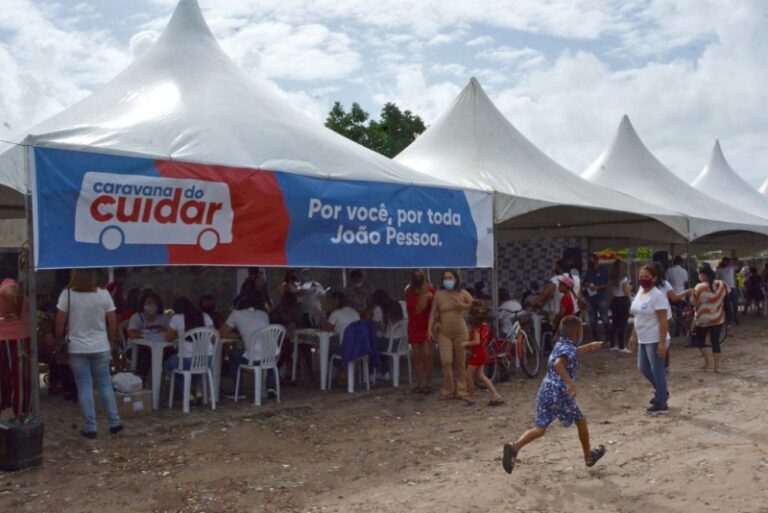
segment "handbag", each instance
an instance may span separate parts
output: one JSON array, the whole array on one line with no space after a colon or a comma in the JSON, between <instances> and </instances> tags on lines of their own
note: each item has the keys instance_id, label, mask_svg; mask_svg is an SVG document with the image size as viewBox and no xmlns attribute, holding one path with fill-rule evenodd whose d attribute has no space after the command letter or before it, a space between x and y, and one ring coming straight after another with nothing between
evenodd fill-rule
<instances>
[{"instance_id":1,"label":"handbag","mask_svg":"<svg viewBox=\"0 0 768 513\"><path fill-rule=\"evenodd\" d=\"M70 320L72 307L71 298L71 289L67 288L67 302L68 306L67 313L67 319L65 331L62 339L53 351L53 356L56 363L63 365L68 365L69 359L69 353L68 349L70 341L69 331L70 329Z\"/></svg>"}]
</instances>

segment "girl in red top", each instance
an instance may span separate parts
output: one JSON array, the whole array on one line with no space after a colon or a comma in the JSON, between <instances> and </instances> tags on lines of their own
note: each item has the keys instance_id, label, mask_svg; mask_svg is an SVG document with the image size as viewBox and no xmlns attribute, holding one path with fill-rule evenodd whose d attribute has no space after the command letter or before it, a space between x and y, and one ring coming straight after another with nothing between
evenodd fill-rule
<instances>
[{"instance_id":1,"label":"girl in red top","mask_svg":"<svg viewBox=\"0 0 768 513\"><path fill-rule=\"evenodd\" d=\"M489 338L489 327L487 323L489 309L479 301L474 301L469 314L469 324L471 328L468 341L462 345L471 351L467 372L467 388L471 396L475 389L474 379L476 374L479 381L491 392L492 396L489 406L498 406L505 403L493 384L484 373L484 368L487 358L487 352L486 348Z\"/></svg>"},{"instance_id":2,"label":"girl in red top","mask_svg":"<svg viewBox=\"0 0 768 513\"><path fill-rule=\"evenodd\" d=\"M432 394L432 388L433 350L435 345L429 341L428 327L433 298L436 291L429 285L424 270L415 270L412 274L410 282L405 291L405 296L408 318L408 339L412 349L417 386L414 390L415 393Z\"/></svg>"}]
</instances>

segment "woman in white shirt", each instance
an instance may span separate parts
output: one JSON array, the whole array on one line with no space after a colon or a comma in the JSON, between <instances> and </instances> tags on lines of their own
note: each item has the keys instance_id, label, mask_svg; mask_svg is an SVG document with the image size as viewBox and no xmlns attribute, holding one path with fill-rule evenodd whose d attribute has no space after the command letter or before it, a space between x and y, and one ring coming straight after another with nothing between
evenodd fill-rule
<instances>
[{"instance_id":1,"label":"woman in white shirt","mask_svg":"<svg viewBox=\"0 0 768 513\"><path fill-rule=\"evenodd\" d=\"M220 333L223 338L230 339L246 339L256 332L269 326L270 322L266 309L265 298L260 290L252 290L237 298L235 302L235 309L221 326ZM263 340L255 340L252 353L247 351L247 346L234 348L227 354L228 372L234 383L239 366L251 362L257 363L261 361ZM275 392L275 378L274 373L267 373L267 392Z\"/></svg>"},{"instance_id":2,"label":"woman in white shirt","mask_svg":"<svg viewBox=\"0 0 768 513\"><path fill-rule=\"evenodd\" d=\"M625 347L625 334L630 312L631 300L631 287L627 273L626 265L621 259L616 259L611 267L610 277L611 305L610 303L612 321L611 322L612 329L610 335L610 348L621 352L630 353Z\"/></svg>"},{"instance_id":3,"label":"woman in white shirt","mask_svg":"<svg viewBox=\"0 0 768 513\"><path fill-rule=\"evenodd\" d=\"M634 317L634 325L632 334L629 341L630 350L638 352L638 367L641 372L654 387L655 393L650 406L646 411L650 413L663 413L668 410L667 403L669 395L667 387L664 365L669 337L668 330L668 322L669 302L666 296L657 286L663 278L654 265L645 265L640 269L638 277L640 287L631 307L631 312Z\"/></svg>"},{"instance_id":4,"label":"woman in white shirt","mask_svg":"<svg viewBox=\"0 0 768 513\"><path fill-rule=\"evenodd\" d=\"M173 308L174 314L171 318L166 333L166 340L171 341L177 340L187 332L200 327L213 328L213 320L206 314L196 309L189 299L181 297L174 302ZM164 366L165 371L168 375L174 370L179 368L179 358L181 358L182 370L190 369L194 349L192 342L185 340L179 340L178 347L178 353L173 355L166 360ZM202 402L201 380L199 375L193 376L192 387L194 391L194 396L198 403ZM208 349L208 365L211 365L214 347L212 343ZM177 376L176 390L183 390L183 381L181 375Z\"/></svg>"},{"instance_id":5,"label":"woman in white shirt","mask_svg":"<svg viewBox=\"0 0 768 513\"><path fill-rule=\"evenodd\" d=\"M347 305L346 296L341 292L335 291L330 294L332 305L332 311L327 320L322 321L321 326L322 330L335 332L339 339L340 343L343 339L345 330L352 323L361 320L357 311Z\"/></svg>"},{"instance_id":6,"label":"woman in white shirt","mask_svg":"<svg viewBox=\"0 0 768 513\"><path fill-rule=\"evenodd\" d=\"M93 391L97 390L108 418L111 433L115 434L123 430L120 419L110 373L111 345L117 339L117 320L114 303L109 293L105 290L97 287L97 271L93 269L77 269L72 271L71 278L68 286L60 295L57 307L56 331L59 336L65 336L68 341L69 363L78 389L78 400L84 420L85 427L81 432L82 436L93 440L97 435L97 427Z\"/></svg>"}]
</instances>

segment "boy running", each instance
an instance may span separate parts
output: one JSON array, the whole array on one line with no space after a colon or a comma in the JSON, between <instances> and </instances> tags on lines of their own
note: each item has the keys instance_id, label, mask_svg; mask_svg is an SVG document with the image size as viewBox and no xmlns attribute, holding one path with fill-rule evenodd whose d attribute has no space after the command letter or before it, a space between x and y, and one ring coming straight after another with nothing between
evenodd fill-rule
<instances>
[{"instance_id":1,"label":"boy running","mask_svg":"<svg viewBox=\"0 0 768 513\"><path fill-rule=\"evenodd\" d=\"M566 316L560 322L560 336L548 360L548 367L537 397L537 409L534 428L528 430L513 444L504 444L502 462L504 470L509 474L513 471L518 453L524 446L545 434L547 427L557 418L565 428L575 423L577 427L579 439L583 448L585 463L588 467L594 466L607 452L602 444L597 449L591 450L589 433L586 419L575 401L576 389L574 382L579 355L600 350L603 342L595 342L577 347L583 335L581 320L574 316Z\"/></svg>"}]
</instances>

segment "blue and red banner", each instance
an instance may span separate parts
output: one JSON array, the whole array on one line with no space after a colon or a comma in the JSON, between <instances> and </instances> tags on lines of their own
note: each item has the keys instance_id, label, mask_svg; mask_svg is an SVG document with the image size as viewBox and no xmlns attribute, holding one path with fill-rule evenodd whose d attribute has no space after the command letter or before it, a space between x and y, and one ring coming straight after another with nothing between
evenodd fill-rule
<instances>
[{"instance_id":1,"label":"blue and red banner","mask_svg":"<svg viewBox=\"0 0 768 513\"><path fill-rule=\"evenodd\" d=\"M34 148L34 189L36 257L37 269L88 267L162 265L197 265L400 268L405 267L490 267L492 263L492 198L488 193L375 182L329 180L282 172L197 164L44 148Z\"/></svg>"}]
</instances>

